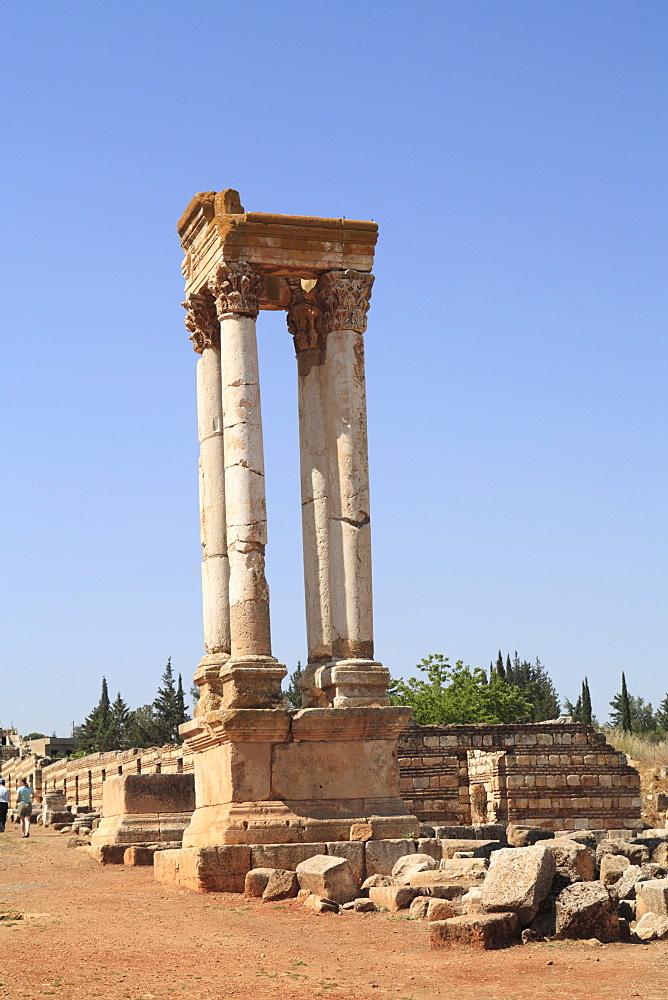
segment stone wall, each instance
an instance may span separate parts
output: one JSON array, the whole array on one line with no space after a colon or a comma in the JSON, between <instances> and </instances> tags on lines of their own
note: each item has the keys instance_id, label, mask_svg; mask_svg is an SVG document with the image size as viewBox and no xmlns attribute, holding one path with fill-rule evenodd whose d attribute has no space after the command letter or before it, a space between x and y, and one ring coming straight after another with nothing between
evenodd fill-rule
<instances>
[{"instance_id":1,"label":"stone wall","mask_svg":"<svg viewBox=\"0 0 668 1000\"><path fill-rule=\"evenodd\" d=\"M167 746L144 749L131 749L92 754L85 757L59 759L54 761L31 754L2 763L2 775L13 797L19 781L25 777L34 789L36 801L40 802L43 794L54 791L64 791L67 807L86 807L92 811L100 811L102 804L102 787L107 777L125 774L158 773L179 773L193 770L192 754L183 746Z\"/></svg>"},{"instance_id":2,"label":"stone wall","mask_svg":"<svg viewBox=\"0 0 668 1000\"><path fill-rule=\"evenodd\" d=\"M626 757L605 742L605 736L584 725L555 722L526 725L430 726L411 725L399 738L399 758L402 796L413 813L423 822L442 825L497 822L526 823L548 829L631 829L641 827L640 777L635 769L627 765Z\"/></svg>"}]
</instances>

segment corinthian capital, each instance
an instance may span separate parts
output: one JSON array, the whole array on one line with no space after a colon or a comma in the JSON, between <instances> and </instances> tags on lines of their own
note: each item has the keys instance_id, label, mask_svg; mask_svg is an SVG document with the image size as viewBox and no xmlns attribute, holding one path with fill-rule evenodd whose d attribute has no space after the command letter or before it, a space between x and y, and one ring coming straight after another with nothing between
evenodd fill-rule
<instances>
[{"instance_id":1,"label":"corinthian capital","mask_svg":"<svg viewBox=\"0 0 668 1000\"><path fill-rule=\"evenodd\" d=\"M182 304L187 311L185 325L191 335L189 339L193 342L194 351L201 354L205 348L219 345L220 330L213 298L208 292L191 293Z\"/></svg>"},{"instance_id":2,"label":"corinthian capital","mask_svg":"<svg viewBox=\"0 0 668 1000\"><path fill-rule=\"evenodd\" d=\"M215 299L218 317L231 313L256 317L259 310L259 300L262 289L263 279L261 272L251 265L245 262L228 262L218 266L214 275L208 282L208 286Z\"/></svg>"},{"instance_id":3,"label":"corinthian capital","mask_svg":"<svg viewBox=\"0 0 668 1000\"><path fill-rule=\"evenodd\" d=\"M347 270L326 272L319 277L315 287L316 300L321 312L321 321L326 331L337 329L344 330L354 330L363 334L366 329L366 314L369 308L371 293L374 277L370 273Z\"/></svg>"},{"instance_id":4,"label":"corinthian capital","mask_svg":"<svg viewBox=\"0 0 668 1000\"><path fill-rule=\"evenodd\" d=\"M294 340L296 353L321 347L323 342L318 323L319 315L319 310L313 290L306 292L303 287L300 279L288 278L288 283L291 290L291 300L287 315L288 328Z\"/></svg>"}]
</instances>

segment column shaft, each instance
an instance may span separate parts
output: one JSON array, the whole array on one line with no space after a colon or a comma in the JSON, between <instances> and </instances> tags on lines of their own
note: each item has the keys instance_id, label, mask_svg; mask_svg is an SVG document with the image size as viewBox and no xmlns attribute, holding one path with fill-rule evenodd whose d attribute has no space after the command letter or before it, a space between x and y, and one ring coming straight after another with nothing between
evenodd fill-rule
<instances>
[{"instance_id":1,"label":"column shaft","mask_svg":"<svg viewBox=\"0 0 668 1000\"><path fill-rule=\"evenodd\" d=\"M202 579L204 644L207 654L230 653L229 578L225 500L225 475L220 346L205 347L197 363L198 434L200 445L199 472L200 528L203 557Z\"/></svg>"}]
</instances>

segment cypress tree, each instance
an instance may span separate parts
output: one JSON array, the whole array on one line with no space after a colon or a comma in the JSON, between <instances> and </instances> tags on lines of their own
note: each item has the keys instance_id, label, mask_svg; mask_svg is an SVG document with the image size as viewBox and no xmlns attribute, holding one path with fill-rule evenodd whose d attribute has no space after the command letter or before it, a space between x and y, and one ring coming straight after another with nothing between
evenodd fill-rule
<instances>
[{"instance_id":1,"label":"cypress tree","mask_svg":"<svg viewBox=\"0 0 668 1000\"><path fill-rule=\"evenodd\" d=\"M506 680L506 671L504 667L503 659L501 651L499 650L497 659L496 668L496 673L502 680Z\"/></svg>"},{"instance_id":2,"label":"cypress tree","mask_svg":"<svg viewBox=\"0 0 668 1000\"><path fill-rule=\"evenodd\" d=\"M506 659L505 676L506 681L510 684L515 683L513 676L513 666L512 666L509 654L508 654ZM517 660L517 652L515 655Z\"/></svg>"},{"instance_id":3,"label":"cypress tree","mask_svg":"<svg viewBox=\"0 0 668 1000\"><path fill-rule=\"evenodd\" d=\"M76 731L75 750L79 752L91 753L106 749L110 738L110 732L112 724L112 716L107 683L103 676L101 695L99 702L82 724Z\"/></svg>"},{"instance_id":4,"label":"cypress tree","mask_svg":"<svg viewBox=\"0 0 668 1000\"><path fill-rule=\"evenodd\" d=\"M585 676L582 686L582 695L581 722L587 725L592 725L592 709L590 692L587 677Z\"/></svg>"},{"instance_id":5,"label":"cypress tree","mask_svg":"<svg viewBox=\"0 0 668 1000\"><path fill-rule=\"evenodd\" d=\"M298 661L295 671L290 676L289 684L285 693L291 709L296 710L302 708L302 693L299 685L299 681L302 676L303 672L300 661Z\"/></svg>"},{"instance_id":6,"label":"cypress tree","mask_svg":"<svg viewBox=\"0 0 668 1000\"><path fill-rule=\"evenodd\" d=\"M622 682L620 706L621 716L621 725L624 732L631 732L632 728L631 714L631 710L628 692L624 672L622 672Z\"/></svg>"},{"instance_id":7,"label":"cypress tree","mask_svg":"<svg viewBox=\"0 0 668 1000\"><path fill-rule=\"evenodd\" d=\"M177 692L176 696L177 710L177 737L180 742L180 737L178 734L178 727L189 720L189 716L187 711L181 674L179 672L178 677Z\"/></svg>"},{"instance_id":8,"label":"cypress tree","mask_svg":"<svg viewBox=\"0 0 668 1000\"><path fill-rule=\"evenodd\" d=\"M155 737L158 744L173 742L179 742L178 729L180 714L177 691L174 680L170 657L167 662L156 697L153 703L153 707L155 715Z\"/></svg>"}]
</instances>

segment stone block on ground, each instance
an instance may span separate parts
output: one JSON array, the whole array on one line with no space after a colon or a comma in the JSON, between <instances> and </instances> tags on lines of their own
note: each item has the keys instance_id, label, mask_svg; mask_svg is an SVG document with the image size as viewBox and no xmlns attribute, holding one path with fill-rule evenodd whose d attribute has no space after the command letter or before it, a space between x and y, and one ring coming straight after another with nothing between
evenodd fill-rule
<instances>
[{"instance_id":1,"label":"stone block on ground","mask_svg":"<svg viewBox=\"0 0 668 1000\"><path fill-rule=\"evenodd\" d=\"M415 852L415 841L408 839L390 839L388 840L373 840L366 842L366 870L367 876L378 874L390 875L395 864L399 858L407 854Z\"/></svg>"},{"instance_id":2,"label":"stone block on ground","mask_svg":"<svg viewBox=\"0 0 668 1000\"><path fill-rule=\"evenodd\" d=\"M472 825L457 825L453 826L436 826L434 829L436 838L441 839L468 839L472 840L476 839L475 827Z\"/></svg>"},{"instance_id":3,"label":"stone block on ground","mask_svg":"<svg viewBox=\"0 0 668 1000\"><path fill-rule=\"evenodd\" d=\"M442 850L440 840L433 838L419 838L416 843L416 853L428 855L438 862L442 859Z\"/></svg>"},{"instance_id":4,"label":"stone block on ground","mask_svg":"<svg viewBox=\"0 0 668 1000\"><path fill-rule=\"evenodd\" d=\"M244 894L249 897L260 898L263 894L271 875L276 870L269 868L258 868L250 870L246 875L244 885Z\"/></svg>"},{"instance_id":5,"label":"stone block on ground","mask_svg":"<svg viewBox=\"0 0 668 1000\"><path fill-rule=\"evenodd\" d=\"M424 823L420 823L419 828L419 839L432 839L436 838L435 828L428 824Z\"/></svg>"},{"instance_id":6,"label":"stone block on ground","mask_svg":"<svg viewBox=\"0 0 668 1000\"><path fill-rule=\"evenodd\" d=\"M369 888L391 886L393 883L390 875L385 875L375 874L365 879L361 886L361 890L369 890Z\"/></svg>"},{"instance_id":7,"label":"stone block on ground","mask_svg":"<svg viewBox=\"0 0 668 1000\"><path fill-rule=\"evenodd\" d=\"M644 942L657 939L664 940L668 937L668 917L650 912L646 912L640 918L636 924L634 931L635 937L639 940Z\"/></svg>"},{"instance_id":8,"label":"stone block on ground","mask_svg":"<svg viewBox=\"0 0 668 1000\"><path fill-rule=\"evenodd\" d=\"M152 866L154 863L154 856L155 852L153 848L142 846L132 846L125 849L123 863L128 866Z\"/></svg>"},{"instance_id":9,"label":"stone block on ground","mask_svg":"<svg viewBox=\"0 0 668 1000\"><path fill-rule=\"evenodd\" d=\"M482 900L482 888L478 887L472 887L461 897L461 903L464 913L471 914L481 913L485 912Z\"/></svg>"},{"instance_id":10,"label":"stone block on ground","mask_svg":"<svg viewBox=\"0 0 668 1000\"><path fill-rule=\"evenodd\" d=\"M304 902L305 907L312 910L316 913L339 913L339 905L336 901L318 896L317 894L309 893Z\"/></svg>"},{"instance_id":11,"label":"stone block on ground","mask_svg":"<svg viewBox=\"0 0 668 1000\"><path fill-rule=\"evenodd\" d=\"M486 875L486 868L479 871L468 871L452 875L442 870L419 873L411 877L410 886L423 890L423 894L436 895L442 898L454 898L461 895L468 889L475 885L481 885Z\"/></svg>"},{"instance_id":12,"label":"stone block on ground","mask_svg":"<svg viewBox=\"0 0 668 1000\"><path fill-rule=\"evenodd\" d=\"M414 898L411 903L409 909L409 917L412 919L417 919L421 920L426 919L429 905L432 900L430 896L421 895Z\"/></svg>"},{"instance_id":13,"label":"stone block on ground","mask_svg":"<svg viewBox=\"0 0 668 1000\"><path fill-rule=\"evenodd\" d=\"M365 913L376 911L376 907L372 900L365 897L358 897L358 898L342 905L341 910Z\"/></svg>"},{"instance_id":14,"label":"stone block on ground","mask_svg":"<svg viewBox=\"0 0 668 1000\"><path fill-rule=\"evenodd\" d=\"M483 881L489 868L488 861L484 858L452 858L441 861L438 871L450 878L455 878L468 879L473 884L479 881Z\"/></svg>"},{"instance_id":15,"label":"stone block on ground","mask_svg":"<svg viewBox=\"0 0 668 1000\"><path fill-rule=\"evenodd\" d=\"M635 899L635 887L637 882L641 879L643 870L641 866L630 865L623 871L621 876L615 885L615 890L617 895L620 900Z\"/></svg>"},{"instance_id":16,"label":"stone block on ground","mask_svg":"<svg viewBox=\"0 0 668 1000\"><path fill-rule=\"evenodd\" d=\"M251 848L244 845L226 845L185 848L180 851L178 885L200 892L214 891L219 892L244 892L245 876L251 868ZM160 852L167 854L171 852Z\"/></svg>"},{"instance_id":17,"label":"stone block on ground","mask_svg":"<svg viewBox=\"0 0 668 1000\"><path fill-rule=\"evenodd\" d=\"M464 840L442 839L440 842L441 846L442 858L445 860L453 858L456 853L463 852L472 852L473 857L489 859L494 851L499 849L504 845L498 840Z\"/></svg>"},{"instance_id":18,"label":"stone block on ground","mask_svg":"<svg viewBox=\"0 0 668 1000\"><path fill-rule=\"evenodd\" d=\"M451 900L443 899L431 899L428 906L427 913L427 921L437 921L449 919L456 915L455 908Z\"/></svg>"},{"instance_id":19,"label":"stone block on ground","mask_svg":"<svg viewBox=\"0 0 668 1000\"><path fill-rule=\"evenodd\" d=\"M416 853L412 853L404 856L398 859L393 867L391 875L395 884L410 884L410 879L412 875L424 871L434 870L438 868L438 862L431 855Z\"/></svg>"},{"instance_id":20,"label":"stone block on ground","mask_svg":"<svg viewBox=\"0 0 668 1000\"><path fill-rule=\"evenodd\" d=\"M334 857L326 855L317 855L298 864L296 870L300 888L309 890L316 895L333 900L339 904L354 900L358 895L358 886L351 867L347 859Z\"/></svg>"},{"instance_id":21,"label":"stone block on ground","mask_svg":"<svg viewBox=\"0 0 668 1000\"><path fill-rule=\"evenodd\" d=\"M123 864L126 845L104 845L91 847L89 851L90 856L103 865L112 864Z\"/></svg>"},{"instance_id":22,"label":"stone block on ground","mask_svg":"<svg viewBox=\"0 0 668 1000\"><path fill-rule=\"evenodd\" d=\"M668 866L668 841L663 841L656 846L655 846L651 852L651 858L652 862L657 863L661 865Z\"/></svg>"},{"instance_id":23,"label":"stone block on ground","mask_svg":"<svg viewBox=\"0 0 668 1000\"><path fill-rule=\"evenodd\" d=\"M366 848L364 842L344 842L328 842L326 845L326 854L329 856L342 857L347 859L350 865L354 875L360 886L366 877Z\"/></svg>"},{"instance_id":24,"label":"stone block on ground","mask_svg":"<svg viewBox=\"0 0 668 1000\"><path fill-rule=\"evenodd\" d=\"M494 841L498 840L504 847L507 843L507 836L506 827L502 824L496 824L491 823L487 824L477 824L474 826L475 840L490 840Z\"/></svg>"},{"instance_id":25,"label":"stone block on ground","mask_svg":"<svg viewBox=\"0 0 668 1000\"><path fill-rule=\"evenodd\" d=\"M273 870L270 875L262 895L262 899L266 902L279 901L288 898L292 898L296 897L299 890L299 882L295 871L287 870Z\"/></svg>"},{"instance_id":26,"label":"stone block on ground","mask_svg":"<svg viewBox=\"0 0 668 1000\"><path fill-rule=\"evenodd\" d=\"M545 830L538 827L525 826L516 824L509 824L506 829L507 842L510 847L521 848L527 847L535 845L538 841L554 838L554 832Z\"/></svg>"},{"instance_id":27,"label":"stone block on ground","mask_svg":"<svg viewBox=\"0 0 668 1000\"><path fill-rule=\"evenodd\" d=\"M631 864L637 865L641 865L649 861L650 855L648 848L641 844L634 844L626 840L618 839L604 839L599 842L596 851L596 865L600 868L602 858L606 855L615 855L627 857Z\"/></svg>"},{"instance_id":28,"label":"stone block on ground","mask_svg":"<svg viewBox=\"0 0 668 1000\"><path fill-rule=\"evenodd\" d=\"M408 886L389 886L387 887L377 887L369 889L369 897L378 908L384 908L393 912L402 909L408 909L416 896L425 894L419 888L415 888Z\"/></svg>"},{"instance_id":29,"label":"stone block on ground","mask_svg":"<svg viewBox=\"0 0 668 1000\"><path fill-rule=\"evenodd\" d=\"M554 938L559 939L581 939L596 938L602 942L613 942L619 940L618 905L616 895L601 881L574 883L565 887L558 895L555 905L556 917Z\"/></svg>"},{"instance_id":30,"label":"stone block on ground","mask_svg":"<svg viewBox=\"0 0 668 1000\"><path fill-rule=\"evenodd\" d=\"M482 887L482 901L486 912L504 912L511 911L517 913L521 923L529 923L537 913L539 905L549 892L556 872L555 857L541 845L521 848L507 848L496 851L492 857L489 870Z\"/></svg>"},{"instance_id":31,"label":"stone block on ground","mask_svg":"<svg viewBox=\"0 0 668 1000\"><path fill-rule=\"evenodd\" d=\"M178 884L179 868L181 849L174 849L155 852L154 861L154 880L164 884Z\"/></svg>"},{"instance_id":32,"label":"stone block on ground","mask_svg":"<svg viewBox=\"0 0 668 1000\"><path fill-rule=\"evenodd\" d=\"M649 912L668 917L668 878L660 880L640 881L636 883L636 912L638 918Z\"/></svg>"},{"instance_id":33,"label":"stone block on ground","mask_svg":"<svg viewBox=\"0 0 668 1000\"><path fill-rule=\"evenodd\" d=\"M252 845L251 852L252 868L268 868L286 870L296 870L298 864L316 855L326 855L328 851L325 843L289 843L287 844L272 844Z\"/></svg>"},{"instance_id":34,"label":"stone block on ground","mask_svg":"<svg viewBox=\"0 0 668 1000\"><path fill-rule=\"evenodd\" d=\"M91 846L90 845L90 841L84 837L75 836L68 839L66 847L70 848L87 847Z\"/></svg>"},{"instance_id":35,"label":"stone block on ground","mask_svg":"<svg viewBox=\"0 0 668 1000\"><path fill-rule=\"evenodd\" d=\"M599 878L607 885L613 885L621 878L624 872L630 865L629 858L623 855L607 854L601 857Z\"/></svg>"},{"instance_id":36,"label":"stone block on ground","mask_svg":"<svg viewBox=\"0 0 668 1000\"><path fill-rule=\"evenodd\" d=\"M466 945L480 949L489 950L508 946L516 939L519 926L517 914L513 912L501 912L473 915L462 915L439 921L429 922L429 944L431 949L444 949Z\"/></svg>"},{"instance_id":37,"label":"stone block on ground","mask_svg":"<svg viewBox=\"0 0 668 1000\"><path fill-rule=\"evenodd\" d=\"M597 839L595 831L583 830L563 830L554 832L555 839L563 839L565 838L584 845L588 847L591 851L595 853L597 845Z\"/></svg>"},{"instance_id":38,"label":"stone block on ground","mask_svg":"<svg viewBox=\"0 0 668 1000\"><path fill-rule=\"evenodd\" d=\"M592 851L586 846L568 838L555 839L542 841L539 843L554 856L557 872L568 875L571 881L592 881L596 878L594 855Z\"/></svg>"}]
</instances>

